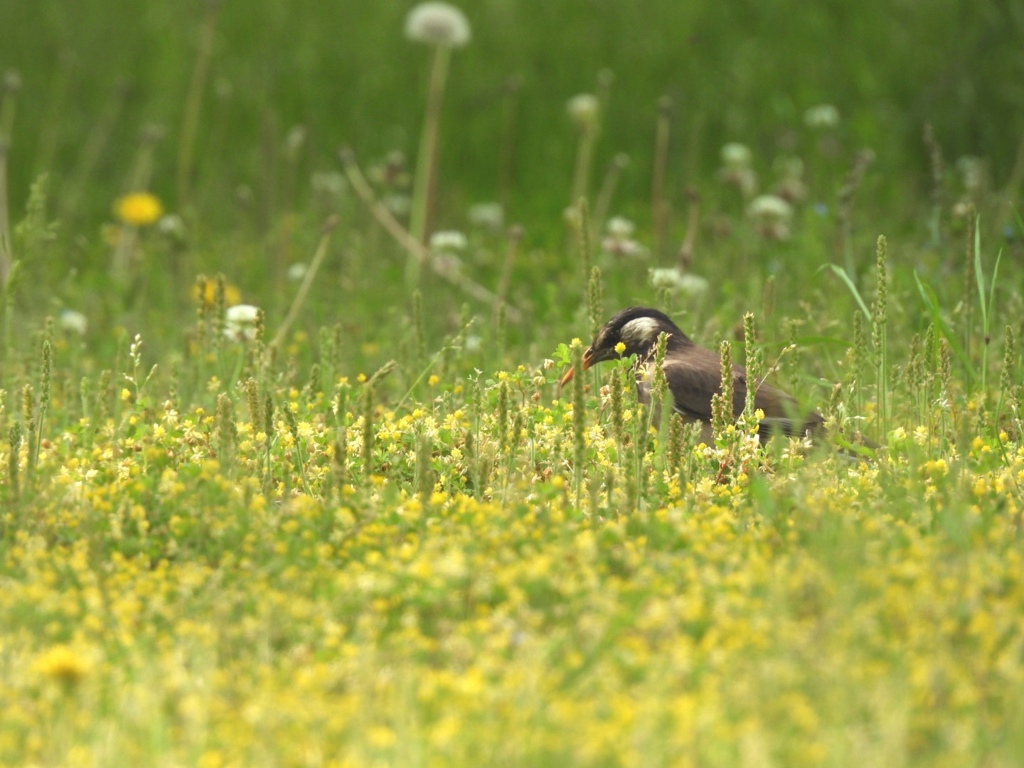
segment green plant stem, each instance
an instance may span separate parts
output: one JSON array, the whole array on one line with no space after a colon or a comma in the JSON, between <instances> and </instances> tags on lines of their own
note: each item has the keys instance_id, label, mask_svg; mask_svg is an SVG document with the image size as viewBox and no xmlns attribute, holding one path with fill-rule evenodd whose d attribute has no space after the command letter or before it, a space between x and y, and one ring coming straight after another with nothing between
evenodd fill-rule
<instances>
[{"instance_id":1,"label":"green plant stem","mask_svg":"<svg viewBox=\"0 0 1024 768\"><path fill-rule=\"evenodd\" d=\"M288 313L280 325L277 332L268 346L268 354L280 346L298 315L306 299L326 255L332 234L338 222L337 216L330 216L323 226L321 238L309 267L306 271L299 289L289 309Z\"/></svg>"},{"instance_id":2,"label":"green plant stem","mask_svg":"<svg viewBox=\"0 0 1024 768\"><path fill-rule=\"evenodd\" d=\"M616 189L623 170L628 164L629 160L627 155L620 153L615 156L609 166L595 200L594 213L591 224L592 228L592 236L595 240L601 225L607 221Z\"/></svg>"},{"instance_id":3,"label":"green plant stem","mask_svg":"<svg viewBox=\"0 0 1024 768\"><path fill-rule=\"evenodd\" d=\"M433 270L437 276L454 285L475 299L493 305L499 300L492 292L458 272L450 270L439 270L432 263L428 249L411 235L394 216L383 203L376 199L373 191L357 163L353 152L348 148L343 148L340 154L346 177L357 195L365 203L376 220L394 238L410 257L416 259L421 265L425 264ZM522 312L510 305L506 305L506 313L509 320L519 322L522 318Z\"/></svg>"},{"instance_id":4,"label":"green plant stem","mask_svg":"<svg viewBox=\"0 0 1024 768\"><path fill-rule=\"evenodd\" d=\"M652 173L651 202L653 249L655 257L661 256L666 241L669 208L665 195L665 186L671 122L672 98L665 95L659 102L659 113L655 132L654 161Z\"/></svg>"},{"instance_id":5,"label":"green plant stem","mask_svg":"<svg viewBox=\"0 0 1024 768\"><path fill-rule=\"evenodd\" d=\"M582 501L584 466L586 453L585 432L586 416L585 411L583 370L582 363L583 349L582 345L578 340L574 340L572 347L572 360L574 373L572 393L573 411L574 469L573 477L574 497L577 508L582 508Z\"/></svg>"},{"instance_id":6,"label":"green plant stem","mask_svg":"<svg viewBox=\"0 0 1024 768\"><path fill-rule=\"evenodd\" d=\"M14 257L10 232L9 205L7 183L7 163L9 148L9 139L7 135L0 133L0 291L6 293L12 270Z\"/></svg>"},{"instance_id":7,"label":"green plant stem","mask_svg":"<svg viewBox=\"0 0 1024 768\"><path fill-rule=\"evenodd\" d=\"M429 218L431 210L440 122L445 84L449 65L451 49L443 44L434 47L429 80L425 120L420 140L410 217L410 233L417 242L425 245ZM407 267L407 275L410 285L417 285L419 277L419 262L415 259L409 259Z\"/></svg>"},{"instance_id":8,"label":"green plant stem","mask_svg":"<svg viewBox=\"0 0 1024 768\"><path fill-rule=\"evenodd\" d=\"M587 126L582 130L579 140L574 168L570 198L574 203L586 196L591 170L592 160L598 132L595 119L592 125Z\"/></svg>"},{"instance_id":9,"label":"green plant stem","mask_svg":"<svg viewBox=\"0 0 1024 768\"><path fill-rule=\"evenodd\" d=\"M185 102L176 172L176 184L179 209L186 210L190 202L190 181L204 89L208 79L219 12L220 2L207 2L206 11L200 30L199 44Z\"/></svg>"}]
</instances>

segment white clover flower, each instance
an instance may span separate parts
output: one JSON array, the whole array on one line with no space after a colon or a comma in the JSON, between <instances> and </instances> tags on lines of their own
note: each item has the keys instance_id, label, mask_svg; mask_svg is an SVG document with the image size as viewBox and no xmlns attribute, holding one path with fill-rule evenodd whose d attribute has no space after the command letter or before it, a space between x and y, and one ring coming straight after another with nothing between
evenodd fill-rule
<instances>
[{"instance_id":1,"label":"white clover flower","mask_svg":"<svg viewBox=\"0 0 1024 768\"><path fill-rule=\"evenodd\" d=\"M82 335L86 334L88 326L88 321L86 317L83 313L69 309L63 309L59 316L59 326L64 330Z\"/></svg>"},{"instance_id":2,"label":"white clover flower","mask_svg":"<svg viewBox=\"0 0 1024 768\"><path fill-rule=\"evenodd\" d=\"M709 284L705 278L689 273L683 273L676 267L670 268L654 268L649 271L649 279L653 288L667 290L673 293L681 294L691 298L698 298L707 292Z\"/></svg>"},{"instance_id":3,"label":"white clover flower","mask_svg":"<svg viewBox=\"0 0 1024 768\"><path fill-rule=\"evenodd\" d=\"M601 241L601 250L609 255L629 257L642 258L648 256L649 250L631 237L636 227L632 221L623 217L612 217L606 224L607 235Z\"/></svg>"},{"instance_id":4,"label":"white clover flower","mask_svg":"<svg viewBox=\"0 0 1024 768\"><path fill-rule=\"evenodd\" d=\"M412 41L455 48L465 46L471 39L471 30L468 21L461 10L445 2L424 2L415 6L406 17L405 26L405 34Z\"/></svg>"},{"instance_id":5,"label":"white clover flower","mask_svg":"<svg viewBox=\"0 0 1024 768\"><path fill-rule=\"evenodd\" d=\"M606 227L609 235L618 238L630 238L635 230L635 224L630 220L623 217L616 216L611 218L607 223Z\"/></svg>"},{"instance_id":6,"label":"white clover flower","mask_svg":"<svg viewBox=\"0 0 1024 768\"><path fill-rule=\"evenodd\" d=\"M466 236L461 232L453 230L441 230L433 233L430 238L430 250L437 252L456 252L463 251L467 248L468 242Z\"/></svg>"},{"instance_id":7,"label":"white clover flower","mask_svg":"<svg viewBox=\"0 0 1024 768\"><path fill-rule=\"evenodd\" d=\"M502 205L497 202L481 202L473 205L469 208L468 217L470 223L483 228L495 230L500 229L504 222L504 213Z\"/></svg>"},{"instance_id":8,"label":"white clover flower","mask_svg":"<svg viewBox=\"0 0 1024 768\"><path fill-rule=\"evenodd\" d=\"M760 221L772 220L787 221L792 217L793 210L791 205L783 199L775 195L766 194L758 196L750 204L748 212L751 217Z\"/></svg>"},{"instance_id":9,"label":"white clover flower","mask_svg":"<svg viewBox=\"0 0 1024 768\"><path fill-rule=\"evenodd\" d=\"M830 104L820 104L807 109L804 115L804 122L809 128L816 129L828 129L836 127L839 122L839 113L836 107Z\"/></svg>"},{"instance_id":10,"label":"white clover flower","mask_svg":"<svg viewBox=\"0 0 1024 768\"><path fill-rule=\"evenodd\" d=\"M649 270L649 279L653 288L660 289L676 290L680 286L683 277L678 268L653 268Z\"/></svg>"},{"instance_id":11,"label":"white clover flower","mask_svg":"<svg viewBox=\"0 0 1024 768\"><path fill-rule=\"evenodd\" d=\"M745 145L740 143L732 142L724 145L721 149L720 155L723 164L727 169L734 170L740 170L749 168L752 163L752 151Z\"/></svg>"},{"instance_id":12,"label":"white clover flower","mask_svg":"<svg viewBox=\"0 0 1024 768\"><path fill-rule=\"evenodd\" d=\"M224 335L231 340L238 342L255 340L257 331L257 325L261 312L258 307L246 304L239 304L227 308L225 312L225 318Z\"/></svg>"},{"instance_id":13,"label":"white clover flower","mask_svg":"<svg viewBox=\"0 0 1024 768\"><path fill-rule=\"evenodd\" d=\"M596 122L599 106L599 102L596 96L586 93L575 95L567 102L567 109L569 114L578 127L583 129L591 127Z\"/></svg>"},{"instance_id":14,"label":"white clover flower","mask_svg":"<svg viewBox=\"0 0 1024 768\"><path fill-rule=\"evenodd\" d=\"M601 245L602 251L610 255L615 256L637 258L644 258L648 256L649 252L647 248L637 241L630 238L607 237L602 240Z\"/></svg>"},{"instance_id":15,"label":"white clover flower","mask_svg":"<svg viewBox=\"0 0 1024 768\"><path fill-rule=\"evenodd\" d=\"M303 262L295 262L288 267L287 274L287 280L294 282L299 282L304 278L308 270L308 265Z\"/></svg>"},{"instance_id":16,"label":"white clover flower","mask_svg":"<svg viewBox=\"0 0 1024 768\"><path fill-rule=\"evenodd\" d=\"M761 236L770 240L787 240L790 236L790 223L793 212L792 205L784 199L776 195L767 194L759 196L752 201L748 208L748 213L755 223Z\"/></svg>"}]
</instances>

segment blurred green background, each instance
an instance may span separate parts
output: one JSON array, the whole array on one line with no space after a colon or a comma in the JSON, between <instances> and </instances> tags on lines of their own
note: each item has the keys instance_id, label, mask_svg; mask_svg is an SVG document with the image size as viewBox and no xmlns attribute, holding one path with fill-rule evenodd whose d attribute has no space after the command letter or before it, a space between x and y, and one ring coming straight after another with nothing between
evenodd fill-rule
<instances>
[{"instance_id":1,"label":"blurred green background","mask_svg":"<svg viewBox=\"0 0 1024 768\"><path fill-rule=\"evenodd\" d=\"M928 238L931 172L921 129L930 120L949 170L962 154L983 157L995 191L1011 179L1024 124L1024 4L1007 0L954 0L865 2L782 0L692 1L477 0L460 4L472 25L473 41L453 54L442 124L437 228L465 228L470 203L500 199L506 203L505 222L525 225L528 260L518 263L512 296L542 320L558 307L579 307L582 287L562 214L568 203L578 134L566 112L566 100L611 77L589 191L592 199L611 160L622 152L629 158L610 212L635 219L638 239L650 239L652 160L659 99L670 97L671 134L665 196L673 211L669 242L651 261L669 265L686 230L685 191L693 186L709 201L701 226L711 229L716 208L731 205L715 174L722 144L735 140L751 146L759 172L767 177L778 153L809 156L814 148L802 117L815 104L833 104L841 116L831 160L819 172L809 202L832 211L857 149L870 148L877 158L861 190L860 249L868 265L878 233L922 243ZM100 233L115 198L128 189L144 125L162 126L164 137L156 146L151 187L169 210L182 212L189 228L188 252L168 255L169 272L150 267L142 291L156 328L167 327L167 312L187 308L186 288L175 287L175 306L162 305L170 281L188 282L197 271L226 272L252 302L283 312L281 281L286 262L310 257L324 213L313 205L312 174L339 171L338 148L349 144L366 170L396 149L414 161L423 117L429 50L404 38L403 23L413 2L324 0L160 0L71 2L0 0L0 66L21 74L9 167L12 220L20 219L32 180L46 172L61 245L28 269L36 285L60 286L55 304L87 304L110 259ZM351 273L346 289L310 299L325 314L346 300L354 317L366 292L394 305L407 312L407 294L401 290L402 256L354 202L341 239ZM215 14L213 56L202 93L191 207L179 211L174 177L186 100L204 24ZM748 246L726 247L695 268L715 282L751 276L754 296L760 289ZM607 271L606 305L650 299L645 266ZM788 250L815 267L836 260L832 223L805 227L815 238L793 241ZM809 274L780 275L780 297L803 291ZM495 256L474 266L476 279L492 286L501 261ZM288 135L298 125L307 131L299 152L287 154ZM390 272L372 271L380 253L397 254ZM261 254L283 248L269 271ZM771 252L755 263L774 264Z\"/></svg>"},{"instance_id":2,"label":"blurred green background","mask_svg":"<svg viewBox=\"0 0 1024 768\"><path fill-rule=\"evenodd\" d=\"M442 160L446 195L488 200L496 197L503 94L512 78L520 80L515 132L513 218L548 220L566 203L575 142L564 104L573 94L593 90L601 69L615 74L598 158L624 151L633 161L623 181L627 198L646 195L657 99L672 96L676 123L672 168L676 191L714 169L720 144L736 139L768 152L800 123L804 110L820 102L835 104L843 117L846 141L872 147L891 171L924 176L926 157L920 138L923 121L931 121L949 157L971 153L989 157L995 177L1009 173L1024 117L1024 7L1020 2L973 0L805 3L798 0L739 0L735 2L478 0L461 4L473 28L473 42L455 54L446 102ZM307 164L331 166L339 144L350 143L362 157L377 157L395 148L414 154L421 119L427 51L403 36L403 20L411 1L224 0L220 7L210 85L205 96L197 166L202 204L213 206L241 182L258 187L265 170L267 142L300 123L310 130ZM85 3L2 0L0 62L23 76L11 167L13 200L22 200L33 176L48 169L58 181L75 167L86 139L113 100L123 99L91 187L89 214L103 213L120 188L140 126L151 122L165 126L168 135L158 154L154 188L173 208L173 160L205 3L198 0L140 0L129 5L108 0Z\"/></svg>"}]
</instances>

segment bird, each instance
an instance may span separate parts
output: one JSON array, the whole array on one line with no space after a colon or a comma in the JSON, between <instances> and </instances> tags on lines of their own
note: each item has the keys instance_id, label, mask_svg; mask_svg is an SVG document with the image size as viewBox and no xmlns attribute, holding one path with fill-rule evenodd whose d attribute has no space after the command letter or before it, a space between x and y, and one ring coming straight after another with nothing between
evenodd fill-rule
<instances>
[{"instance_id":1,"label":"bird","mask_svg":"<svg viewBox=\"0 0 1024 768\"><path fill-rule=\"evenodd\" d=\"M664 312L648 307L630 307L615 314L600 330L582 356L582 369L586 370L601 362L635 355L637 389L640 402L650 404L650 393L657 342L661 333L668 335L663 367L674 410L686 424L701 423L701 439L710 445L712 437L712 397L721 392L721 356L695 343ZM762 381L756 383L754 407L764 413L757 432L762 443L775 434L790 436L820 438L824 432L824 419L818 412L803 413L795 397ZM747 370L742 366L732 365L733 415L738 418L743 412L748 388ZM573 378L575 368L570 368L558 382L561 388Z\"/></svg>"}]
</instances>

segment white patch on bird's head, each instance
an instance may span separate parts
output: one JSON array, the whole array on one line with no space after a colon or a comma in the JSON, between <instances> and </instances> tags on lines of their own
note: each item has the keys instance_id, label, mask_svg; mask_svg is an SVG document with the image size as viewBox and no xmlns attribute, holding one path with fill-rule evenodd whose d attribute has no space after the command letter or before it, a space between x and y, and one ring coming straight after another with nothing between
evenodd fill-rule
<instances>
[{"instance_id":1,"label":"white patch on bird's head","mask_svg":"<svg viewBox=\"0 0 1024 768\"><path fill-rule=\"evenodd\" d=\"M621 333L622 341L628 346L638 346L653 343L662 329L658 320L650 317L639 317L631 320L622 326Z\"/></svg>"}]
</instances>

